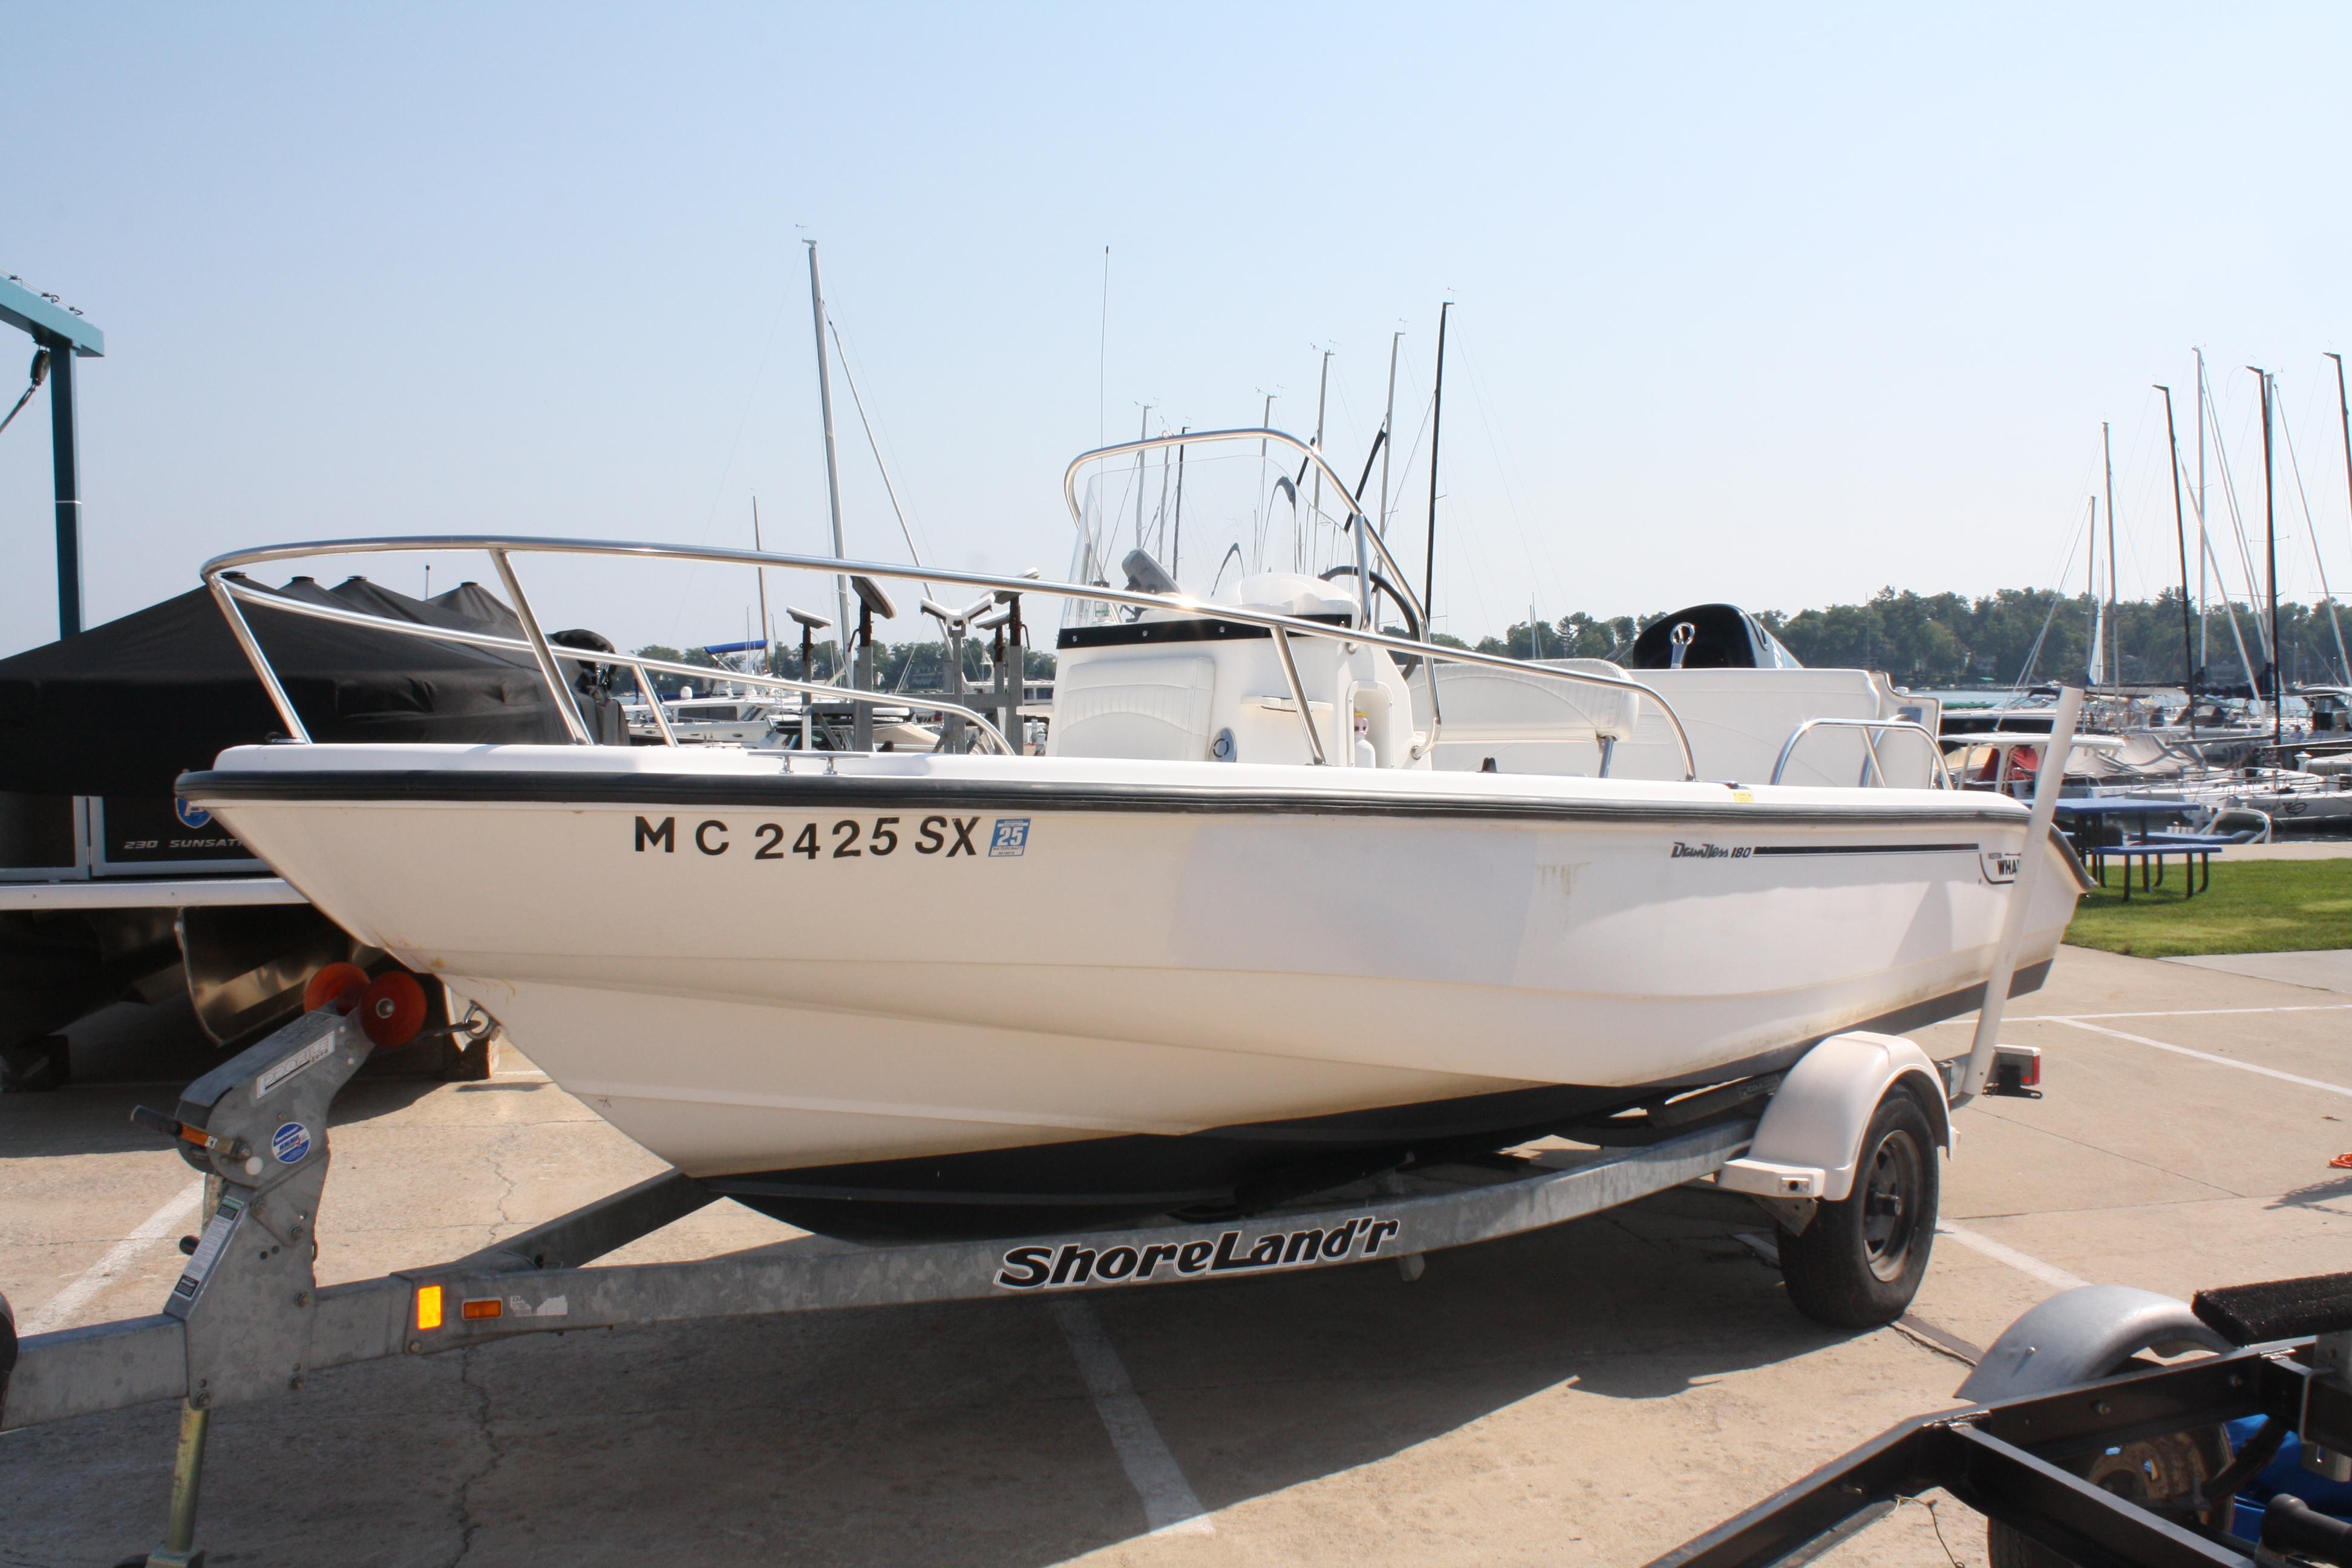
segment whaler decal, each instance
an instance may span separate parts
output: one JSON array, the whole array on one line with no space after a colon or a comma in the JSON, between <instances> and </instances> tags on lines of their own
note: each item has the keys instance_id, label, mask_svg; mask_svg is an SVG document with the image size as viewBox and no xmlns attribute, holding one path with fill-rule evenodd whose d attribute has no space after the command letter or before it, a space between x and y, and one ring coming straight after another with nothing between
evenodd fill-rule
<instances>
[{"instance_id":1,"label":"whaler decal","mask_svg":"<svg viewBox=\"0 0 2352 1568\"><path fill-rule=\"evenodd\" d=\"M1022 1290L1108 1283L1133 1284L1151 1280L1164 1266L1173 1277L1202 1277L1262 1269L1300 1268L1371 1258L1399 1230L1400 1221L1363 1215L1334 1226L1268 1232L1244 1247L1241 1230L1226 1230L1215 1240L1092 1247L1074 1242L1018 1247L1006 1251L994 1283L1002 1289Z\"/></svg>"}]
</instances>

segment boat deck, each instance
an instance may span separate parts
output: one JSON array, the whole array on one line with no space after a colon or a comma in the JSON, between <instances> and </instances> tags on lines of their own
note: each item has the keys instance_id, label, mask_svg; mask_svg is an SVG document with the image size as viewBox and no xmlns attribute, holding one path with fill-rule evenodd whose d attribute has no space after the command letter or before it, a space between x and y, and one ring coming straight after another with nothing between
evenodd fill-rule
<instances>
[{"instance_id":1,"label":"boat deck","mask_svg":"<svg viewBox=\"0 0 2352 1568\"><path fill-rule=\"evenodd\" d=\"M1961 1115L1935 1264L1910 1320L1881 1332L1840 1336L1797 1315L1759 1252L1761 1223L1681 1193L1558 1228L1433 1257L1412 1284L1389 1265L1049 1301L988 1301L536 1339L321 1373L302 1394L222 1412L214 1424L201 1541L218 1561L490 1564L530 1562L940 1563L1639 1563L1905 1416L1948 1401L1969 1355L2035 1300L2079 1279L2188 1294L2199 1287L2352 1268L2352 1175L2326 1164L2352 1146L2352 995L2282 982L2070 948L2002 1035L2045 1050L2045 1100L1982 1100ZM657 1170L657 1164L510 1053L496 1081L461 1086L369 1079L340 1096L319 1268L328 1282L454 1257ZM0 1101L0 1271L27 1332L153 1310L180 1270L175 1238L194 1229L194 1173L125 1120L131 1103L165 1104L188 1075L162 1067L174 1015L117 1009L77 1042L77 1088ZM0 1436L0 1564L111 1562L155 1544L164 1514L176 1411L162 1405ZM1930 1566L1984 1561L1981 1522L1949 1502L1903 1509L1822 1562ZM701 1256L793 1234L736 1205L718 1204L611 1258L615 1262ZM1962 1023L1922 1032L1933 1055L1960 1048Z\"/></svg>"}]
</instances>

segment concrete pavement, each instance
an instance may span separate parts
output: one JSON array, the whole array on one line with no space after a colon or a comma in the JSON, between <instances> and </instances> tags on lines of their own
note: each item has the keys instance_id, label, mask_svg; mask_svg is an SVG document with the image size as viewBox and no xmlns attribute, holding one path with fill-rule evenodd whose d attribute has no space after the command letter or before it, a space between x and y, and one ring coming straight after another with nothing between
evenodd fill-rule
<instances>
[{"instance_id":1,"label":"concrete pavement","mask_svg":"<svg viewBox=\"0 0 2352 1568\"><path fill-rule=\"evenodd\" d=\"M1979 1346L2068 1276L2187 1294L2202 1286L2352 1268L2352 1177L2326 1162L2352 1146L2352 998L2261 978L2067 949L2045 991L2018 1003L2004 1037L2045 1048L2047 1099L1980 1102L1964 1113L1945 1190L1946 1235L1914 1312L1926 1332L1832 1333L1796 1315L1746 1234L1766 1229L1679 1193L1562 1228L1433 1257L1417 1283L1385 1266L1098 1296L1084 1322L1024 1300L543 1338L318 1375L305 1393L215 1417L200 1541L225 1564L793 1563L1639 1563L1905 1416L1947 1403L1966 1365L1932 1342ZM339 1107L320 1269L330 1281L453 1256L655 1170L655 1163L516 1058L499 1079L480 1085L354 1084ZM169 1103L170 1084L0 1099L0 1278L21 1315L87 1321L154 1310L177 1270L188 1170L124 1121L131 1102ZM159 1406L0 1436L0 1565L107 1564L156 1542L165 1503L175 1409ZM1983 1562L1982 1522L1948 1500L1907 1506L1823 1562L1925 1566ZM722 1202L615 1258L690 1257L792 1234ZM1923 1032L1933 1054L1959 1049L1966 1023ZM122 1074L156 1072L131 1051Z\"/></svg>"}]
</instances>

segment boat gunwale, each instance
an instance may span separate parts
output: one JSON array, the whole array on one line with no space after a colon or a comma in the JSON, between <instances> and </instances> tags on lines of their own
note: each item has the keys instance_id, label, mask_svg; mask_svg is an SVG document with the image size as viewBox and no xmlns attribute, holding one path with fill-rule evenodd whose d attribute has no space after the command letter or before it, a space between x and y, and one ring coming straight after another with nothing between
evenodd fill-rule
<instances>
[{"instance_id":1,"label":"boat gunwale","mask_svg":"<svg viewBox=\"0 0 2352 1568\"><path fill-rule=\"evenodd\" d=\"M2022 827L2025 816L2003 797L1907 805L1889 802L1780 805L1760 796L1746 803L1572 797L1334 790L1324 782L1294 791L1191 784L924 777L893 774L774 773L758 775L577 770L275 768L210 769L181 774L175 792L192 805L206 807L263 802L508 804L782 807L824 805L862 809L961 807L1034 813L1314 816L1792 827L1824 826L1874 828L1956 825L1985 828Z\"/></svg>"}]
</instances>

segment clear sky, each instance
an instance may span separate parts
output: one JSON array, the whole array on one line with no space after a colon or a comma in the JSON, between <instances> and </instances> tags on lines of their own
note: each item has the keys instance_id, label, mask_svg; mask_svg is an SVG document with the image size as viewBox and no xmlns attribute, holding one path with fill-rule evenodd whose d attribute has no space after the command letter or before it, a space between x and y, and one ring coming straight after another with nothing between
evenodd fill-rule
<instances>
[{"instance_id":1,"label":"clear sky","mask_svg":"<svg viewBox=\"0 0 2352 1568\"><path fill-rule=\"evenodd\" d=\"M1472 637L1527 614L1648 612L1716 596L1787 611L1895 586L1972 591L2055 581L2099 477L2099 422L2113 421L2126 595L2174 575L2159 379L2192 407L2190 347L2207 348L2241 498L2260 527L2260 447L2249 362L2274 367L2331 581L2352 584L2352 541L2329 350L2347 347L2348 10L2340 6L1028 7L100 7L9 5L0 268L79 306L108 332L109 357L82 364L88 616L94 623L187 587L212 552L296 538L467 529L744 543L755 492L772 546L818 550L826 528L803 236L820 239L835 318L929 559L990 569L1066 568L1061 465L1107 426L1250 424L1273 390L1277 425L1312 430L1319 350L1334 348L1328 446L1352 473L1379 422L1391 332L1405 330L1397 443L1417 449L1390 535L1418 560L1427 505L1425 418L1439 300L1453 298L1436 588L1441 626ZM646 584L611 572L548 574L548 616L641 644L740 637L749 583L715 571ZM0 437L0 653L54 637L46 398ZM904 555L845 388L836 377L851 552ZM2282 557L2288 591L2307 597L2317 570L2282 447ZM13 403L26 349L10 333L0 376Z\"/></svg>"}]
</instances>

